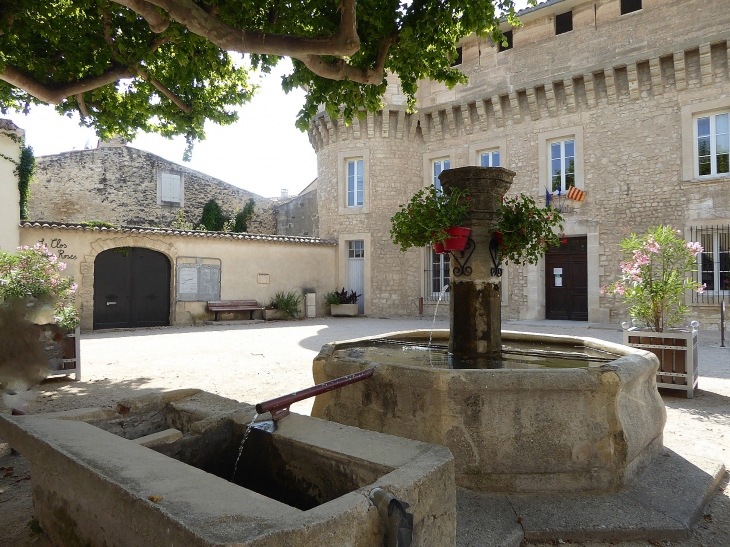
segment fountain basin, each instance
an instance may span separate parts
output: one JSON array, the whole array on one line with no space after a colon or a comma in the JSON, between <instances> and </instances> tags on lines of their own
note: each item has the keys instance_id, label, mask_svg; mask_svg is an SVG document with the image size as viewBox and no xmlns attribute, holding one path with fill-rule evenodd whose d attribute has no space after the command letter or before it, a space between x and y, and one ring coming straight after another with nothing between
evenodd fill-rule
<instances>
[{"instance_id":1,"label":"fountain basin","mask_svg":"<svg viewBox=\"0 0 730 547\"><path fill-rule=\"evenodd\" d=\"M276 431L255 429L245 445L235 482L229 482L243 433L255 414L253 406L196 390L185 390L121 401L115 410L90 409L42 415L0 416L0 435L30 461L34 514L56 545L171 546L313 546L330 545L361 547L383 544L387 528L367 496L376 486L411 504L408 511L414 515L414 546L455 545L455 492L452 455L445 448L366 431L291 413L279 422Z\"/></svg>"},{"instance_id":2,"label":"fountain basin","mask_svg":"<svg viewBox=\"0 0 730 547\"><path fill-rule=\"evenodd\" d=\"M614 361L581 368L493 369L455 369L378 362L345 355L339 350L373 343L374 337L326 344L313 362L314 382L321 382L376 365L374 377L348 390L317 395L311 415L353 426L449 447L454 456L457 485L482 492L536 493L545 492L615 492L632 482L661 451L666 412L656 387L657 359L647 352L595 339L502 331L503 343L514 341L563 346L566 350L581 347L617 355ZM427 343L430 330L398 332L377 338ZM433 331L434 344L448 342L449 330Z\"/></svg>"}]
</instances>

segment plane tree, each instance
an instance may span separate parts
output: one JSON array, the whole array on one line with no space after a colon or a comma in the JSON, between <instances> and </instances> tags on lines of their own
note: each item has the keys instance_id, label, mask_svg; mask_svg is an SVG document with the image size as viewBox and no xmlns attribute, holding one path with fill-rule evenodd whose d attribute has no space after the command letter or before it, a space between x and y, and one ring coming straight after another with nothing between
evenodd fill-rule
<instances>
[{"instance_id":1,"label":"plane tree","mask_svg":"<svg viewBox=\"0 0 730 547\"><path fill-rule=\"evenodd\" d=\"M237 120L235 107L249 101L255 90L248 73L257 69L268 73L281 57L291 57L294 70L281 83L286 91L298 86L306 90L306 99L296 122L299 129L306 129L322 104L334 116L340 109L348 121L362 109L374 111L380 108L388 74L397 74L412 108L418 80L426 77L452 86L466 79L452 64L459 39L474 32L502 40L497 21L502 12L514 23L514 0L256 0L3 0L0 4L0 109L27 111L37 104L52 104L60 114L79 113L82 125L93 127L102 138L116 134L132 138L138 129L167 136L184 135L189 145L203 138L206 119L225 126Z\"/></svg>"}]
</instances>

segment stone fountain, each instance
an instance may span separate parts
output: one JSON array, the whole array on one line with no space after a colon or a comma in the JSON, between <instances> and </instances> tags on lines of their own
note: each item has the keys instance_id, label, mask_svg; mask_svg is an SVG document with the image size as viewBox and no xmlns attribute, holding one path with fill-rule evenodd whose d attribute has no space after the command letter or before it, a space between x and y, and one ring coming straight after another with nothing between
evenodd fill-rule
<instances>
[{"instance_id":1,"label":"stone fountain","mask_svg":"<svg viewBox=\"0 0 730 547\"><path fill-rule=\"evenodd\" d=\"M377 365L372 379L345 392L333 392L317 396L311 415L345 424L446 446L454 453L457 485L476 491L522 493L543 492L582 493L615 492L632 482L661 451L666 413L654 380L658 363L649 353L589 338L501 332L500 281L488 249L496 223L495 212L516 173L502 168L467 167L444 171L441 176L443 187L469 190L474 208L464 225L472 229L473 253L470 260L471 274L451 278L450 331L434 331L434 342L448 345L450 355L466 363L465 368L432 366L431 356L425 363L401 362L384 354L368 355L367 347L397 340L405 342L404 348L427 347L430 331L401 332L374 339L351 340L325 345L314 361L313 372L317 383ZM497 368L502 361L503 341L548 347L547 356L586 356L583 365L547 368L537 365Z\"/></svg>"}]
</instances>

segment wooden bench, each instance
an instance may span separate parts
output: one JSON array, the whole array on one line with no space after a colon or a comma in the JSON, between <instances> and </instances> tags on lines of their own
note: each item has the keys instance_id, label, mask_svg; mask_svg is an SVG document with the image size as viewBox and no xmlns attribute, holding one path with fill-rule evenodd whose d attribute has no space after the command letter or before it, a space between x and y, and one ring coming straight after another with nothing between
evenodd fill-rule
<instances>
[{"instance_id":1,"label":"wooden bench","mask_svg":"<svg viewBox=\"0 0 730 547\"><path fill-rule=\"evenodd\" d=\"M259 304L256 300L229 300L227 301L211 301L207 302L207 309L215 313L215 321L219 321L219 312L244 311L250 311L250 319L253 319L253 311L262 310L265 308Z\"/></svg>"}]
</instances>

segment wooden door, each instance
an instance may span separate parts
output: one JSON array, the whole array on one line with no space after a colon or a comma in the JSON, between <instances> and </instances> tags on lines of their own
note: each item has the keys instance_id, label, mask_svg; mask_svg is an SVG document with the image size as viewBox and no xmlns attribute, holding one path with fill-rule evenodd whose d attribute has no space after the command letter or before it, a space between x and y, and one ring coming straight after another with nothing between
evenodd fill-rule
<instances>
[{"instance_id":1,"label":"wooden door","mask_svg":"<svg viewBox=\"0 0 730 547\"><path fill-rule=\"evenodd\" d=\"M551 247L546 255L546 318L582 321L588 321L587 290L587 237L572 237L562 239L564 243L557 247Z\"/></svg>"},{"instance_id":2,"label":"wooden door","mask_svg":"<svg viewBox=\"0 0 730 547\"><path fill-rule=\"evenodd\" d=\"M96 257L94 265L94 329L144 327L169 325L170 303L170 262L162 253L143 248L118 248L104 251Z\"/></svg>"}]
</instances>

